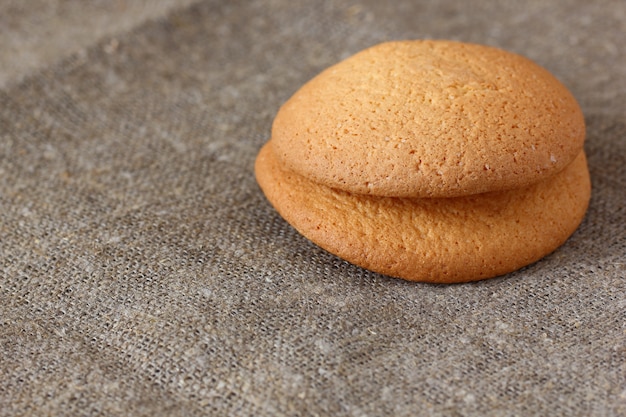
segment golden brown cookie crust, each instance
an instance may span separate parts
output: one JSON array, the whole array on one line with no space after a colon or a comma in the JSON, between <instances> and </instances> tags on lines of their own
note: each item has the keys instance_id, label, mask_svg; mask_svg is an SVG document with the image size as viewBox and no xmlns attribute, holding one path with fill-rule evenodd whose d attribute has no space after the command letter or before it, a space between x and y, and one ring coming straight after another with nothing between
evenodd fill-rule
<instances>
[{"instance_id":1,"label":"golden brown cookie crust","mask_svg":"<svg viewBox=\"0 0 626 417\"><path fill-rule=\"evenodd\" d=\"M316 182L355 193L405 197L450 197L523 187L559 172L581 152L585 134L584 119L577 102L568 90L549 72L524 57L487 46L447 41L400 41L384 43L365 50L327 69L302 87L282 106L275 119L272 130L272 147L282 166Z\"/></svg>"},{"instance_id":2,"label":"golden brown cookie crust","mask_svg":"<svg viewBox=\"0 0 626 417\"><path fill-rule=\"evenodd\" d=\"M352 263L380 273L409 280L438 283L454 283L484 279L508 273L538 260L563 244L579 225L587 208L590 195L590 182L584 153L580 152L577 158L561 172L546 180L522 189L454 198L430 199L390 198L353 194L317 184L301 176L282 169L268 144L259 153L255 168L258 182L270 202L289 223L307 238L328 251Z\"/></svg>"}]
</instances>

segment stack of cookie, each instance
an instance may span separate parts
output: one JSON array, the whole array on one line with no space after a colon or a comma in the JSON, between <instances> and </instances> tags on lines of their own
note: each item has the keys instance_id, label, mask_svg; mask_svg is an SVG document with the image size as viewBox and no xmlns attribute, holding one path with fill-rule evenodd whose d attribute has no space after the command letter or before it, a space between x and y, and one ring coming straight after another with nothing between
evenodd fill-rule
<instances>
[{"instance_id":1,"label":"stack of cookie","mask_svg":"<svg viewBox=\"0 0 626 417\"><path fill-rule=\"evenodd\" d=\"M301 87L280 109L273 123L271 140L260 150L255 167L258 183L273 206L298 231L319 246L352 263L383 274L414 281L448 283L478 280L506 274L540 259L564 243L582 221L590 199L590 181L583 148L585 128L582 112L572 94L549 72L524 57L491 47L448 41L402 41L384 43L365 50L329 68Z\"/></svg>"}]
</instances>

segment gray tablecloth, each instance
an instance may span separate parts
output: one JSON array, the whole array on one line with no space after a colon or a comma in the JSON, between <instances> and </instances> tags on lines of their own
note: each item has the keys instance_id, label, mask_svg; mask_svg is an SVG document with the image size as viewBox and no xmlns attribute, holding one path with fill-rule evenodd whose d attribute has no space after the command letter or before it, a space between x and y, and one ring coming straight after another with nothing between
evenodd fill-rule
<instances>
[{"instance_id":1,"label":"gray tablecloth","mask_svg":"<svg viewBox=\"0 0 626 417\"><path fill-rule=\"evenodd\" d=\"M626 4L622 1L377 1L126 1L104 2L18 0L0 4L0 415L218 416L456 416L626 416ZM527 56L549 69L571 89L583 108L588 126L587 149L594 190L590 207L582 226L562 248L541 261L509 275L479 283L448 286L409 283L368 272L332 256L301 237L276 214L257 187L252 168L257 151L269 137L272 118L282 102L318 71L355 52L380 41L411 38L445 38L495 45Z\"/></svg>"}]
</instances>

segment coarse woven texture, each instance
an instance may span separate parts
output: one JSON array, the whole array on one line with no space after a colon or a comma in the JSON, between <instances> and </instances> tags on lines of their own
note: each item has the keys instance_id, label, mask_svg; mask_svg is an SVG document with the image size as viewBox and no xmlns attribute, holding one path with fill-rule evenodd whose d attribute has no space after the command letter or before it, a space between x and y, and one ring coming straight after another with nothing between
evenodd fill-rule
<instances>
[{"instance_id":1,"label":"coarse woven texture","mask_svg":"<svg viewBox=\"0 0 626 417\"><path fill-rule=\"evenodd\" d=\"M220 416L365 415L505 416L509 415L616 416L626 414L626 205L626 65L622 47L626 42L626 4L622 1L503 2L409 1L311 2L218 0L171 8L167 15L147 20L137 15L136 23L69 51L53 42L57 59L33 60L24 73L4 75L0 104L0 415ZM415 284L378 275L348 264L309 243L283 221L263 196L253 177L254 156L269 138L272 119L283 102L320 70L366 47L389 39L454 39L497 46L529 57L556 75L580 102L587 124L586 149L593 187L589 210L580 228L557 252L522 270L494 280L451 286ZM53 19L37 20L38 8L15 14L0 2L1 16L16 25L21 18L47 25L50 34L68 30L59 21L73 15L73 30L89 31L89 17L77 20L78 2L67 2L67 9ZM27 36L19 29L10 36ZM114 8L102 13L124 13Z\"/></svg>"},{"instance_id":2,"label":"coarse woven texture","mask_svg":"<svg viewBox=\"0 0 626 417\"><path fill-rule=\"evenodd\" d=\"M380 273L413 281L437 283L458 283L490 278L511 272L538 260L552 252L566 241L581 223L587 208L590 196L590 182L584 151L563 170L550 178L525 188L453 198L393 198L350 193L324 186L282 168L272 150L271 142L262 148L255 164L255 171L258 182L268 199L281 215L303 235L326 250L352 263Z\"/></svg>"},{"instance_id":3,"label":"coarse woven texture","mask_svg":"<svg viewBox=\"0 0 626 417\"><path fill-rule=\"evenodd\" d=\"M399 197L453 197L525 187L560 171L577 157L583 147L585 124L579 105L569 91L549 72L522 56L488 46L444 40L406 40L377 44L325 70L302 87L281 107L273 123L271 144L281 165L319 183L354 193Z\"/></svg>"}]
</instances>

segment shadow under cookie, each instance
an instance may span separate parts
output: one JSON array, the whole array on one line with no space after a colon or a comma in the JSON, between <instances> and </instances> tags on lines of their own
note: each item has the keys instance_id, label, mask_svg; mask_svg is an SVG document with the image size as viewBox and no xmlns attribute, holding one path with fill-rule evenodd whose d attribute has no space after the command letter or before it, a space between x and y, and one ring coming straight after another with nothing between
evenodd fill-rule
<instances>
[{"instance_id":1,"label":"shadow under cookie","mask_svg":"<svg viewBox=\"0 0 626 417\"><path fill-rule=\"evenodd\" d=\"M284 218L303 235L324 249L354 264L376 272L413 281L440 283L453 283L480 280L508 273L541 259L564 243L582 221L588 205L590 194L590 181L584 152L562 171L543 181L525 188L452 198L405 198L383 197L354 194L321 185L281 168L268 143L260 151L255 168L258 182L269 201Z\"/></svg>"}]
</instances>

